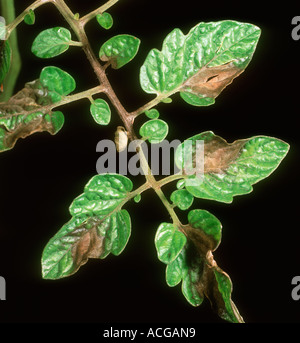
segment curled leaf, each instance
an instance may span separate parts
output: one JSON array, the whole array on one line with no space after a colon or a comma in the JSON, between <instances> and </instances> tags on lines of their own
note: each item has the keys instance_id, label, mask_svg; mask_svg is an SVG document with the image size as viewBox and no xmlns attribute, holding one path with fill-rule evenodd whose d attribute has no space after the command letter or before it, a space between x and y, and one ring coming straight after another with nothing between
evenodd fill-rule
<instances>
[{"instance_id":1,"label":"curled leaf","mask_svg":"<svg viewBox=\"0 0 300 343\"><path fill-rule=\"evenodd\" d=\"M229 277L217 264L213 257L212 253L219 245L221 238L221 224L217 218L207 211L198 209L189 212L188 219L189 223L180 227L181 231L186 235L186 244L182 247L180 252L175 259L170 262L164 261L167 263L166 272L166 279L167 283L171 288L182 282L182 292L188 302L194 306L200 306L205 298L209 300L213 308L222 319L232 322L244 322L231 298L232 290L232 283Z\"/></svg>"},{"instance_id":2,"label":"curled leaf","mask_svg":"<svg viewBox=\"0 0 300 343\"><path fill-rule=\"evenodd\" d=\"M1 135L1 146L0 151L4 151L13 148L16 142L20 138L24 138L36 132L48 131L52 135L56 134L62 127L64 123L64 117L61 111L52 111L48 106L59 101L75 89L76 83L72 76L59 68L51 66L43 68L40 74L40 79L27 83L23 89L13 96L5 103L0 103L0 125L2 126Z\"/></svg>"}]
</instances>

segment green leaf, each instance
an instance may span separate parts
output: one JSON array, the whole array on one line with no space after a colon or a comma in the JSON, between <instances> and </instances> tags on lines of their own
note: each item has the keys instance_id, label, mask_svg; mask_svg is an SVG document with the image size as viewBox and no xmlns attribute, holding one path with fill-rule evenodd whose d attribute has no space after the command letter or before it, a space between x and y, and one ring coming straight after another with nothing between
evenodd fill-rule
<instances>
[{"instance_id":1,"label":"green leaf","mask_svg":"<svg viewBox=\"0 0 300 343\"><path fill-rule=\"evenodd\" d=\"M233 79L242 73L252 58L260 35L260 29L254 25L227 20L216 22L200 23L191 29L185 36L180 29L174 29L164 40L162 50L152 49L149 53L140 71L140 79L141 87L145 92L155 94L163 99L177 92L181 93L182 98L190 104L198 106L206 106L212 104L214 100Z\"/></svg>"},{"instance_id":2,"label":"green leaf","mask_svg":"<svg viewBox=\"0 0 300 343\"><path fill-rule=\"evenodd\" d=\"M71 42L71 33L68 29L61 27L56 27L48 29L41 32L35 39L32 45L31 52L38 57L43 58L49 58L60 55L68 49Z\"/></svg>"},{"instance_id":3,"label":"green leaf","mask_svg":"<svg viewBox=\"0 0 300 343\"><path fill-rule=\"evenodd\" d=\"M60 111L54 111L56 112L52 112L50 116L50 114L46 114L45 117L45 119L51 123L53 127L53 134L56 134L61 129L64 124L64 116L62 112Z\"/></svg>"},{"instance_id":4,"label":"green leaf","mask_svg":"<svg viewBox=\"0 0 300 343\"><path fill-rule=\"evenodd\" d=\"M204 141L204 172L203 179L198 178L196 181L196 176L192 175L185 179L185 187L194 197L214 200L227 203L232 202L233 196L247 194L253 190L252 185L269 176L278 166L289 150L289 145L283 141L275 138L263 136L258 136L247 139L238 140L232 143L228 143L223 139L209 131L193 136L177 147L175 155L175 160L178 167L184 169L191 162L183 156L185 142L190 141L194 142L199 141ZM195 150L193 150L193 160L195 157Z\"/></svg>"},{"instance_id":5,"label":"green leaf","mask_svg":"<svg viewBox=\"0 0 300 343\"><path fill-rule=\"evenodd\" d=\"M12 54L9 42L7 41L0 41L0 85L2 84L10 68L11 62L11 54Z\"/></svg>"},{"instance_id":6,"label":"green leaf","mask_svg":"<svg viewBox=\"0 0 300 343\"><path fill-rule=\"evenodd\" d=\"M131 224L129 215L126 210L122 210L114 212L107 216L100 215L95 217L77 216L72 218L69 222L64 225L54 237L50 239L43 252L42 259L42 274L44 279L57 279L69 276L75 273L81 266L87 262L89 258L104 258L110 253L117 256L122 252L126 245L130 236L131 230Z\"/></svg>"},{"instance_id":7,"label":"green leaf","mask_svg":"<svg viewBox=\"0 0 300 343\"><path fill-rule=\"evenodd\" d=\"M141 194L137 194L134 198L134 201L137 203L139 203L141 199Z\"/></svg>"},{"instance_id":8,"label":"green leaf","mask_svg":"<svg viewBox=\"0 0 300 343\"><path fill-rule=\"evenodd\" d=\"M74 274L81 266L87 262L89 258L105 258L111 253L117 256L123 251L129 239L131 231L131 222L130 217L127 211L121 208L126 201L126 197L132 188L132 183L126 176L115 174L95 175L84 187L84 193L73 201L70 207L70 212L73 217L68 223L64 225L54 237L50 239L44 250L42 260L42 267L43 277L47 279L56 279L68 276Z\"/></svg>"},{"instance_id":9,"label":"green leaf","mask_svg":"<svg viewBox=\"0 0 300 343\"><path fill-rule=\"evenodd\" d=\"M107 12L103 12L105 13L95 15L97 16L96 17L96 18L101 27L103 27L105 29L110 29L113 25L113 19L111 15Z\"/></svg>"},{"instance_id":10,"label":"green leaf","mask_svg":"<svg viewBox=\"0 0 300 343\"><path fill-rule=\"evenodd\" d=\"M215 99L214 98L206 97L202 95L199 95L187 92L180 92L180 94L181 98L189 104L195 106L209 106L215 103Z\"/></svg>"},{"instance_id":11,"label":"green leaf","mask_svg":"<svg viewBox=\"0 0 300 343\"><path fill-rule=\"evenodd\" d=\"M222 226L219 220L213 215L209 211L196 209L188 212L188 221L191 227L193 227L199 235L199 238L202 234L205 235L205 239L201 239L209 249L213 251L217 248L221 241L221 234Z\"/></svg>"},{"instance_id":12,"label":"green leaf","mask_svg":"<svg viewBox=\"0 0 300 343\"><path fill-rule=\"evenodd\" d=\"M105 100L101 99L97 99L91 104L90 109L90 111L93 117L96 122L97 123L101 125L108 125L110 121L111 117L111 112L110 108L108 104Z\"/></svg>"},{"instance_id":13,"label":"green leaf","mask_svg":"<svg viewBox=\"0 0 300 343\"><path fill-rule=\"evenodd\" d=\"M35 22L35 14L33 10L31 8L27 14L26 14L24 18L24 22L29 25L33 25Z\"/></svg>"},{"instance_id":14,"label":"green leaf","mask_svg":"<svg viewBox=\"0 0 300 343\"><path fill-rule=\"evenodd\" d=\"M205 297L210 301L212 307L222 319L232 322L244 322L231 298L232 288L232 284L229 277L217 264L213 257L212 253L219 245L221 238L221 224L217 218L207 211L197 209L189 212L188 217L189 225L181 225L181 229L186 238L186 243L182 248L180 252L175 259L168 264L166 268L166 279L167 283L170 287L174 287L182 281L181 289L184 296L189 303L193 306L197 306L201 305Z\"/></svg>"},{"instance_id":15,"label":"green leaf","mask_svg":"<svg viewBox=\"0 0 300 343\"><path fill-rule=\"evenodd\" d=\"M212 307L218 314L221 318L225 320L230 322L237 323L243 320L240 315L235 305L231 299L232 287L232 283L230 277L223 271L219 268L213 268L214 277L212 280L212 284L211 291L208 296L211 302Z\"/></svg>"},{"instance_id":16,"label":"green leaf","mask_svg":"<svg viewBox=\"0 0 300 343\"><path fill-rule=\"evenodd\" d=\"M162 223L159 227L156 233L155 240L155 244L159 260L167 264L173 261L178 255L180 253L186 242L186 238L184 234L180 231L174 225L167 223Z\"/></svg>"},{"instance_id":17,"label":"green leaf","mask_svg":"<svg viewBox=\"0 0 300 343\"><path fill-rule=\"evenodd\" d=\"M136 37L129 35L124 34L118 35L113 37L104 43L101 47L99 52L99 56L102 61L109 61L113 69L118 69L125 65L133 59L137 53L140 44L140 40Z\"/></svg>"},{"instance_id":18,"label":"green leaf","mask_svg":"<svg viewBox=\"0 0 300 343\"><path fill-rule=\"evenodd\" d=\"M149 142L155 144L162 142L164 140L168 133L168 125L165 121L158 119L154 119L144 123L141 127L139 131L140 135L144 138L142 139L148 139Z\"/></svg>"},{"instance_id":19,"label":"green leaf","mask_svg":"<svg viewBox=\"0 0 300 343\"><path fill-rule=\"evenodd\" d=\"M146 116L150 119L157 119L159 116L160 115L158 110L156 109L151 109L146 111L145 112Z\"/></svg>"},{"instance_id":20,"label":"green leaf","mask_svg":"<svg viewBox=\"0 0 300 343\"><path fill-rule=\"evenodd\" d=\"M40 80L42 86L48 89L49 96L50 96L53 103L60 101L62 97L67 95L74 91L76 87L76 83L73 77L69 74L61 69L53 66L49 66L42 69L39 80Z\"/></svg>"},{"instance_id":21,"label":"green leaf","mask_svg":"<svg viewBox=\"0 0 300 343\"><path fill-rule=\"evenodd\" d=\"M171 200L174 204L175 205L182 210L185 210L189 208L192 204L194 199L193 195L186 190L184 189L179 189L181 190L176 190L173 192L172 193L170 198Z\"/></svg>"},{"instance_id":22,"label":"green leaf","mask_svg":"<svg viewBox=\"0 0 300 343\"><path fill-rule=\"evenodd\" d=\"M76 216L84 214L91 216L101 214L107 214L116 209L124 200L133 187L132 182L126 176L115 174L101 174L93 177L84 188L84 193L77 197L70 206L70 212L72 216Z\"/></svg>"},{"instance_id":23,"label":"green leaf","mask_svg":"<svg viewBox=\"0 0 300 343\"><path fill-rule=\"evenodd\" d=\"M63 113L59 111L46 113L46 114L40 111L30 113L21 115L15 115L13 114L9 116L0 116L0 123L3 127L0 131L0 152L11 149L13 148L19 138L24 138L34 133L46 131L53 135L57 133L60 130L64 123L64 118Z\"/></svg>"}]
</instances>

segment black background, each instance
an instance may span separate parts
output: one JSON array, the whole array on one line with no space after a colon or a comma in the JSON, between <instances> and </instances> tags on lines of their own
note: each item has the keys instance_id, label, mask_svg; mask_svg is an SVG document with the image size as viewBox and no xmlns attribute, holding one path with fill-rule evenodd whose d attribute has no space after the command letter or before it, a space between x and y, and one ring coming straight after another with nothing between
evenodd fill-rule
<instances>
[{"instance_id":1,"label":"black background","mask_svg":"<svg viewBox=\"0 0 300 343\"><path fill-rule=\"evenodd\" d=\"M184 33L201 21L215 21L229 19L252 23L262 28L262 35L250 65L216 100L216 104L206 108L199 108L188 105L175 95L171 104L159 104L161 118L169 123L170 131L167 139L183 139L210 129L228 141L260 135L274 136L290 143L290 151L277 170L267 179L254 186L254 191L248 195L236 197L231 205L198 199L192 206L209 210L223 223L223 241L214 255L220 267L230 275L233 283L232 298L246 322L255 323L300 322L300 301L294 301L291 296L293 276L300 275L299 179L298 175L300 139L298 134L300 62L300 41L293 41L291 19L298 14L295 2L252 2L231 1L213 2L121 0L109 10L114 19L114 27L106 32L94 20L87 25L87 32L96 54L105 40L116 34L127 33L140 38L142 42L137 58L119 70L107 70L108 76L120 100L128 111L134 110L153 98L141 90L139 83L139 69L151 48L161 48L164 37L175 27L181 28ZM124 252L117 257L111 255L103 260L91 260L71 277L56 281L42 280L40 261L43 249L47 242L70 217L68 208L73 199L81 193L85 184L96 172L96 143L102 139L112 139L116 126L121 124L115 112L109 127L99 127L89 115L89 102L85 100L59 108L65 115L66 121L62 130L55 136L39 133L18 141L14 149L0 154L0 275L6 278L8 300L0 302L0 322L61 322L184 323L223 322L211 309L207 300L197 309L188 304L181 293L180 286L169 288L164 280L165 265L157 259L153 236L159 224L170 219L167 212L151 191L143 193L141 203L130 202L126 207L132 218L132 235ZM52 5L45 5L36 10L36 22L35 26L19 25L18 36L23 65L16 89L20 90L25 82L37 79L42 68L47 65L55 65L67 71L77 80L77 92L97 85L97 80L82 51L73 46L64 54L49 60L41 60L30 53L33 38L43 29L56 26L68 27ZM73 11L83 15L101 5L101 0L70 1L66 1ZM21 13L32 1L16 0L16 12ZM136 188L144 181L140 176L133 181ZM146 118L140 117L135 124L136 130ZM172 188L166 187L166 193L170 194Z\"/></svg>"}]
</instances>

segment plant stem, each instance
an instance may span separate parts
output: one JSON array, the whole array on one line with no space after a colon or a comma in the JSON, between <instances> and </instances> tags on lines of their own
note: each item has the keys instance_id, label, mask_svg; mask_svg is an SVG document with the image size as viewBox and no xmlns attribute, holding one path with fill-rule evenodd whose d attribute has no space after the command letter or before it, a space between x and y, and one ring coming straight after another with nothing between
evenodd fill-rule
<instances>
[{"instance_id":1,"label":"plant stem","mask_svg":"<svg viewBox=\"0 0 300 343\"><path fill-rule=\"evenodd\" d=\"M3 88L5 91L0 97L0 101L7 101L13 94L16 82L21 69L21 59L18 47L17 34L16 30L11 33L9 38L9 42L12 53L12 59L10 69L3 83ZM15 9L13 0L1 0L1 13L7 22L13 22L15 18Z\"/></svg>"},{"instance_id":2,"label":"plant stem","mask_svg":"<svg viewBox=\"0 0 300 343\"><path fill-rule=\"evenodd\" d=\"M24 18L30 10L33 10L46 3L52 2L54 0L36 0L34 3L29 6L16 18L7 26L7 37L5 38L8 38L12 31L22 22ZM11 0L8 0L9 2L8 6L10 7L13 6Z\"/></svg>"},{"instance_id":3,"label":"plant stem","mask_svg":"<svg viewBox=\"0 0 300 343\"><path fill-rule=\"evenodd\" d=\"M103 87L100 85L93 88L71 95L63 97L62 100L59 101L49 105L43 106L33 110L21 112L22 113L15 113L7 115L1 116L1 118L10 118L14 116L24 115L26 116L32 113L41 112L45 113L49 112L53 109L60 106L76 101L86 98L90 100L92 95L97 94L103 92ZM1 102L0 105L2 104Z\"/></svg>"},{"instance_id":4,"label":"plant stem","mask_svg":"<svg viewBox=\"0 0 300 343\"><path fill-rule=\"evenodd\" d=\"M110 0L103 5L91 12L86 15L80 19L82 26L83 26L89 21L94 18L97 14L101 14L111 7L120 0Z\"/></svg>"},{"instance_id":5,"label":"plant stem","mask_svg":"<svg viewBox=\"0 0 300 343\"><path fill-rule=\"evenodd\" d=\"M159 184L160 188L161 187L173 181L185 178L186 177L188 176L186 175L184 175L180 173L181 174L176 174L168 176L156 182Z\"/></svg>"},{"instance_id":6,"label":"plant stem","mask_svg":"<svg viewBox=\"0 0 300 343\"><path fill-rule=\"evenodd\" d=\"M129 139L133 140L137 139L133 128L134 116L132 113L128 113L119 100L114 91L106 75L104 68L94 54L85 32L84 27L87 18L93 17L88 15L79 20L75 19L73 13L65 3L64 0L52 0L52 1L69 24L73 30L78 39L82 44L82 48L86 55L100 83L103 88L103 92L107 95L113 105L116 109L128 133ZM141 148L137 146L137 151L139 154L141 167L144 172L149 188L153 188L156 193L168 211L175 225L180 226L180 222L172 206L169 202L160 188L160 184L156 180L152 174L149 165ZM110 7L110 6L118 1L115 0L109 0L105 5L101 6L102 9ZM161 98L159 97L150 103L153 106L167 96L165 95ZM95 11L91 12L94 16L100 11L100 7Z\"/></svg>"}]
</instances>

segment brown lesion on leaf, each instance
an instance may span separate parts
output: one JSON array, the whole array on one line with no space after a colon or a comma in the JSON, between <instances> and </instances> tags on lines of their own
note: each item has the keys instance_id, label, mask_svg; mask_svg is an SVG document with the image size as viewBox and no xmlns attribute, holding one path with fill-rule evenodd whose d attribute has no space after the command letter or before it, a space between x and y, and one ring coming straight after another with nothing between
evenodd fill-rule
<instances>
[{"instance_id":1,"label":"brown lesion on leaf","mask_svg":"<svg viewBox=\"0 0 300 343\"><path fill-rule=\"evenodd\" d=\"M48 122L45 121L42 114L41 115L32 120L28 123L24 124L25 123L21 123L12 131L7 131L7 132L4 139L4 143L7 148L13 148L17 140L21 138L25 138L33 134L33 133L47 131L53 134L54 133L54 129L52 124Z\"/></svg>"},{"instance_id":2,"label":"brown lesion on leaf","mask_svg":"<svg viewBox=\"0 0 300 343\"><path fill-rule=\"evenodd\" d=\"M183 85L181 89L183 91L188 91L197 95L200 95L204 97L216 98L223 90L227 86L232 83L233 79L240 75L244 70L235 66L233 62L229 62L220 66L216 66L210 67L207 65L203 67L194 75L187 80Z\"/></svg>"},{"instance_id":3,"label":"brown lesion on leaf","mask_svg":"<svg viewBox=\"0 0 300 343\"><path fill-rule=\"evenodd\" d=\"M0 116L6 116L10 114L20 115L22 114L26 114L26 112L30 112L41 109L41 107L46 106L52 104L51 98L48 96L48 92L46 88L42 87L39 80L34 80L36 81L26 83L24 88L11 97L8 101L4 103L0 103Z\"/></svg>"},{"instance_id":4,"label":"brown lesion on leaf","mask_svg":"<svg viewBox=\"0 0 300 343\"><path fill-rule=\"evenodd\" d=\"M221 173L225 171L230 165L232 163L237 159L241 152L242 148L248 140L238 140L232 143L228 143L222 138L218 136L214 136L213 138L209 140L204 142L204 173Z\"/></svg>"},{"instance_id":5,"label":"brown lesion on leaf","mask_svg":"<svg viewBox=\"0 0 300 343\"><path fill-rule=\"evenodd\" d=\"M97 234L97 224L94 224L94 226L85 232L81 237L78 242L74 245L72 249L73 267L74 268L73 273L74 273L83 265L87 262L89 258L99 258L103 251L104 237Z\"/></svg>"},{"instance_id":6,"label":"brown lesion on leaf","mask_svg":"<svg viewBox=\"0 0 300 343\"><path fill-rule=\"evenodd\" d=\"M47 131L51 134L55 134L55 130L50 120L46 121L44 117L47 113L51 115L51 110L47 110L47 106L53 103L48 95L47 90L40 85L39 80L38 80L25 84L25 87L13 96L5 103L0 103L0 121L2 121L0 127L6 131L3 140L4 149L12 149L19 138L26 138L34 133ZM11 125L4 125L4 120L11 121L9 120L15 119L15 124ZM33 113L38 113L34 117L29 120L25 120Z\"/></svg>"},{"instance_id":7,"label":"brown lesion on leaf","mask_svg":"<svg viewBox=\"0 0 300 343\"><path fill-rule=\"evenodd\" d=\"M189 225L182 225L181 229L188 238L187 253L188 258L187 262L190 270L197 270L198 276L193 282L194 289L195 289L201 298L206 297L209 301L214 311L223 319L236 322L243 322L243 319L239 313L235 305L231 299L232 285L230 278L217 264L212 253L217 247L212 239L200 230L194 228ZM216 272L220 273L229 280L231 287L228 291L228 303L230 304L231 310L226 308L226 304L215 274Z\"/></svg>"}]
</instances>

